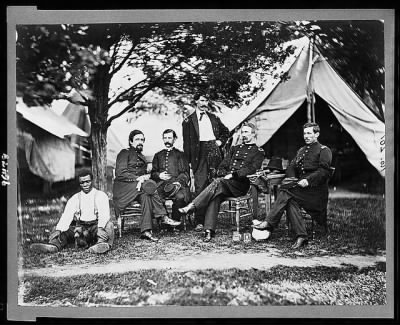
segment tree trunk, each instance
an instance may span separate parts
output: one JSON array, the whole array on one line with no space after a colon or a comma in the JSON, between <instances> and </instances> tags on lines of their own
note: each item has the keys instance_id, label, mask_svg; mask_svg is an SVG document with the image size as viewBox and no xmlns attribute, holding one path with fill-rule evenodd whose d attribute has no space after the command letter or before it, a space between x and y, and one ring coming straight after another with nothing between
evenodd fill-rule
<instances>
[{"instance_id":1,"label":"tree trunk","mask_svg":"<svg viewBox=\"0 0 400 325\"><path fill-rule=\"evenodd\" d=\"M107 188L106 170L107 164L107 116L108 94L110 85L111 77L109 73L109 65L99 67L92 81L93 99L89 103L89 113L91 124L91 133L90 140L92 155L92 161L93 183L94 187L105 192Z\"/></svg>"},{"instance_id":2,"label":"tree trunk","mask_svg":"<svg viewBox=\"0 0 400 325\"><path fill-rule=\"evenodd\" d=\"M92 170L94 178L94 187L105 192L107 188L106 174L107 156L107 130L103 131L103 128L95 127L92 126L91 131L91 140L92 162Z\"/></svg>"}]
</instances>

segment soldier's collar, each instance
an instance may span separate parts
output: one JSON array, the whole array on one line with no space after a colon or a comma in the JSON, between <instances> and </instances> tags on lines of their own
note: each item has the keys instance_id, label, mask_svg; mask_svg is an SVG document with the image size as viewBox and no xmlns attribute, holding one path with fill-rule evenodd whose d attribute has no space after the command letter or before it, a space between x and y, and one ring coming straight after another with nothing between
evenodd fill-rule
<instances>
[{"instance_id":1,"label":"soldier's collar","mask_svg":"<svg viewBox=\"0 0 400 325\"><path fill-rule=\"evenodd\" d=\"M137 151L135 147L129 147L129 150L132 150L139 154L142 152Z\"/></svg>"},{"instance_id":2,"label":"soldier's collar","mask_svg":"<svg viewBox=\"0 0 400 325\"><path fill-rule=\"evenodd\" d=\"M310 144L305 144L305 147L309 146L307 147L309 147L313 146L317 144L319 144L319 142L317 141L315 142L314 142Z\"/></svg>"}]
</instances>

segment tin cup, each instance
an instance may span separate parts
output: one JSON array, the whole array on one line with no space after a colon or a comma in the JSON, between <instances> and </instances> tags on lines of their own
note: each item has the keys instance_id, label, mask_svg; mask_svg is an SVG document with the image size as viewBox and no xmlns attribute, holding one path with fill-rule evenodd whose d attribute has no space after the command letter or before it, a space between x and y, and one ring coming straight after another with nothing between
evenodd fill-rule
<instances>
[{"instance_id":1,"label":"tin cup","mask_svg":"<svg viewBox=\"0 0 400 325\"><path fill-rule=\"evenodd\" d=\"M240 233L238 231L234 231L232 237L233 242L237 242L241 241L242 238L240 237L242 237Z\"/></svg>"},{"instance_id":2,"label":"tin cup","mask_svg":"<svg viewBox=\"0 0 400 325\"><path fill-rule=\"evenodd\" d=\"M247 232L243 234L243 239L244 243L250 243L251 241L251 234Z\"/></svg>"}]
</instances>

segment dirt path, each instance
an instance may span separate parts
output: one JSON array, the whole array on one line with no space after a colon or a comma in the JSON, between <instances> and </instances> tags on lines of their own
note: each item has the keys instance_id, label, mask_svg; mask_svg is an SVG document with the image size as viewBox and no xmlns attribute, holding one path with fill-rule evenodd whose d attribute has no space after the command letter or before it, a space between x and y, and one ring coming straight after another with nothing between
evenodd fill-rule
<instances>
[{"instance_id":1,"label":"dirt path","mask_svg":"<svg viewBox=\"0 0 400 325\"><path fill-rule=\"evenodd\" d=\"M330 267L341 267L345 265L353 265L359 267L373 266L376 262L386 262L386 256L343 255L339 256L301 257L294 258L275 256L270 253L258 253L250 254L246 253L234 254L209 254L202 255L178 257L173 260L123 260L111 263L105 265L87 264L60 266L22 270L19 273L20 278L31 276L43 276L54 277L73 276L89 274L122 273L147 269L162 269L176 271L183 271L213 269L222 269L237 268L242 270L256 268L254 269L266 270L277 265L305 267L325 266Z\"/></svg>"},{"instance_id":2,"label":"dirt path","mask_svg":"<svg viewBox=\"0 0 400 325\"><path fill-rule=\"evenodd\" d=\"M354 192L342 189L330 189L329 192L329 197L330 199L343 198L349 199L362 198L381 198L385 196L382 194L374 194L364 193Z\"/></svg>"}]
</instances>

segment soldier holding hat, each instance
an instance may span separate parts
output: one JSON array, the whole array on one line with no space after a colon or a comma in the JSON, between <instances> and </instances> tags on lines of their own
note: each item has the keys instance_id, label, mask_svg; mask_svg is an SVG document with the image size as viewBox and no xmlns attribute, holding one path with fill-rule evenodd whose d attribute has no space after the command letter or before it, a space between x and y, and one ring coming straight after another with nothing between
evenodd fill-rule
<instances>
[{"instance_id":1,"label":"soldier holding hat","mask_svg":"<svg viewBox=\"0 0 400 325\"><path fill-rule=\"evenodd\" d=\"M151 178L157 182L158 192L161 198L165 200L168 199L173 199L172 212L172 219L179 223L181 216L178 209L183 207L190 201L190 190L189 186L190 174L189 165L184 156L183 152L175 148L174 144L177 138L176 132L171 129L166 129L162 134L162 136L165 148L155 154L152 163Z\"/></svg>"},{"instance_id":2,"label":"soldier holding hat","mask_svg":"<svg viewBox=\"0 0 400 325\"><path fill-rule=\"evenodd\" d=\"M330 169L332 157L331 150L318 142L320 131L319 125L315 123L307 123L303 125L303 136L306 145L300 148L295 157L290 163L286 171L286 177L282 182L278 196L270 212L263 222L253 225L253 229L264 230L269 233L278 226L282 215L285 210L296 235L296 241L291 248L298 249L307 243L307 233L303 217L299 207L303 207L309 215L315 219L326 228L326 212L328 197L328 181L330 174Z\"/></svg>"},{"instance_id":3,"label":"soldier holding hat","mask_svg":"<svg viewBox=\"0 0 400 325\"><path fill-rule=\"evenodd\" d=\"M159 241L152 233L152 218L162 218L163 223L170 224L180 225L168 218L166 209L156 190L156 185L154 181L150 179L150 174L147 174L147 162L145 157L142 153L145 138L143 132L139 130L133 130L129 136L129 148L121 150L117 157L113 190L114 209L117 216L133 201L139 201L142 211L140 222L141 234L141 238L153 241Z\"/></svg>"}]
</instances>

